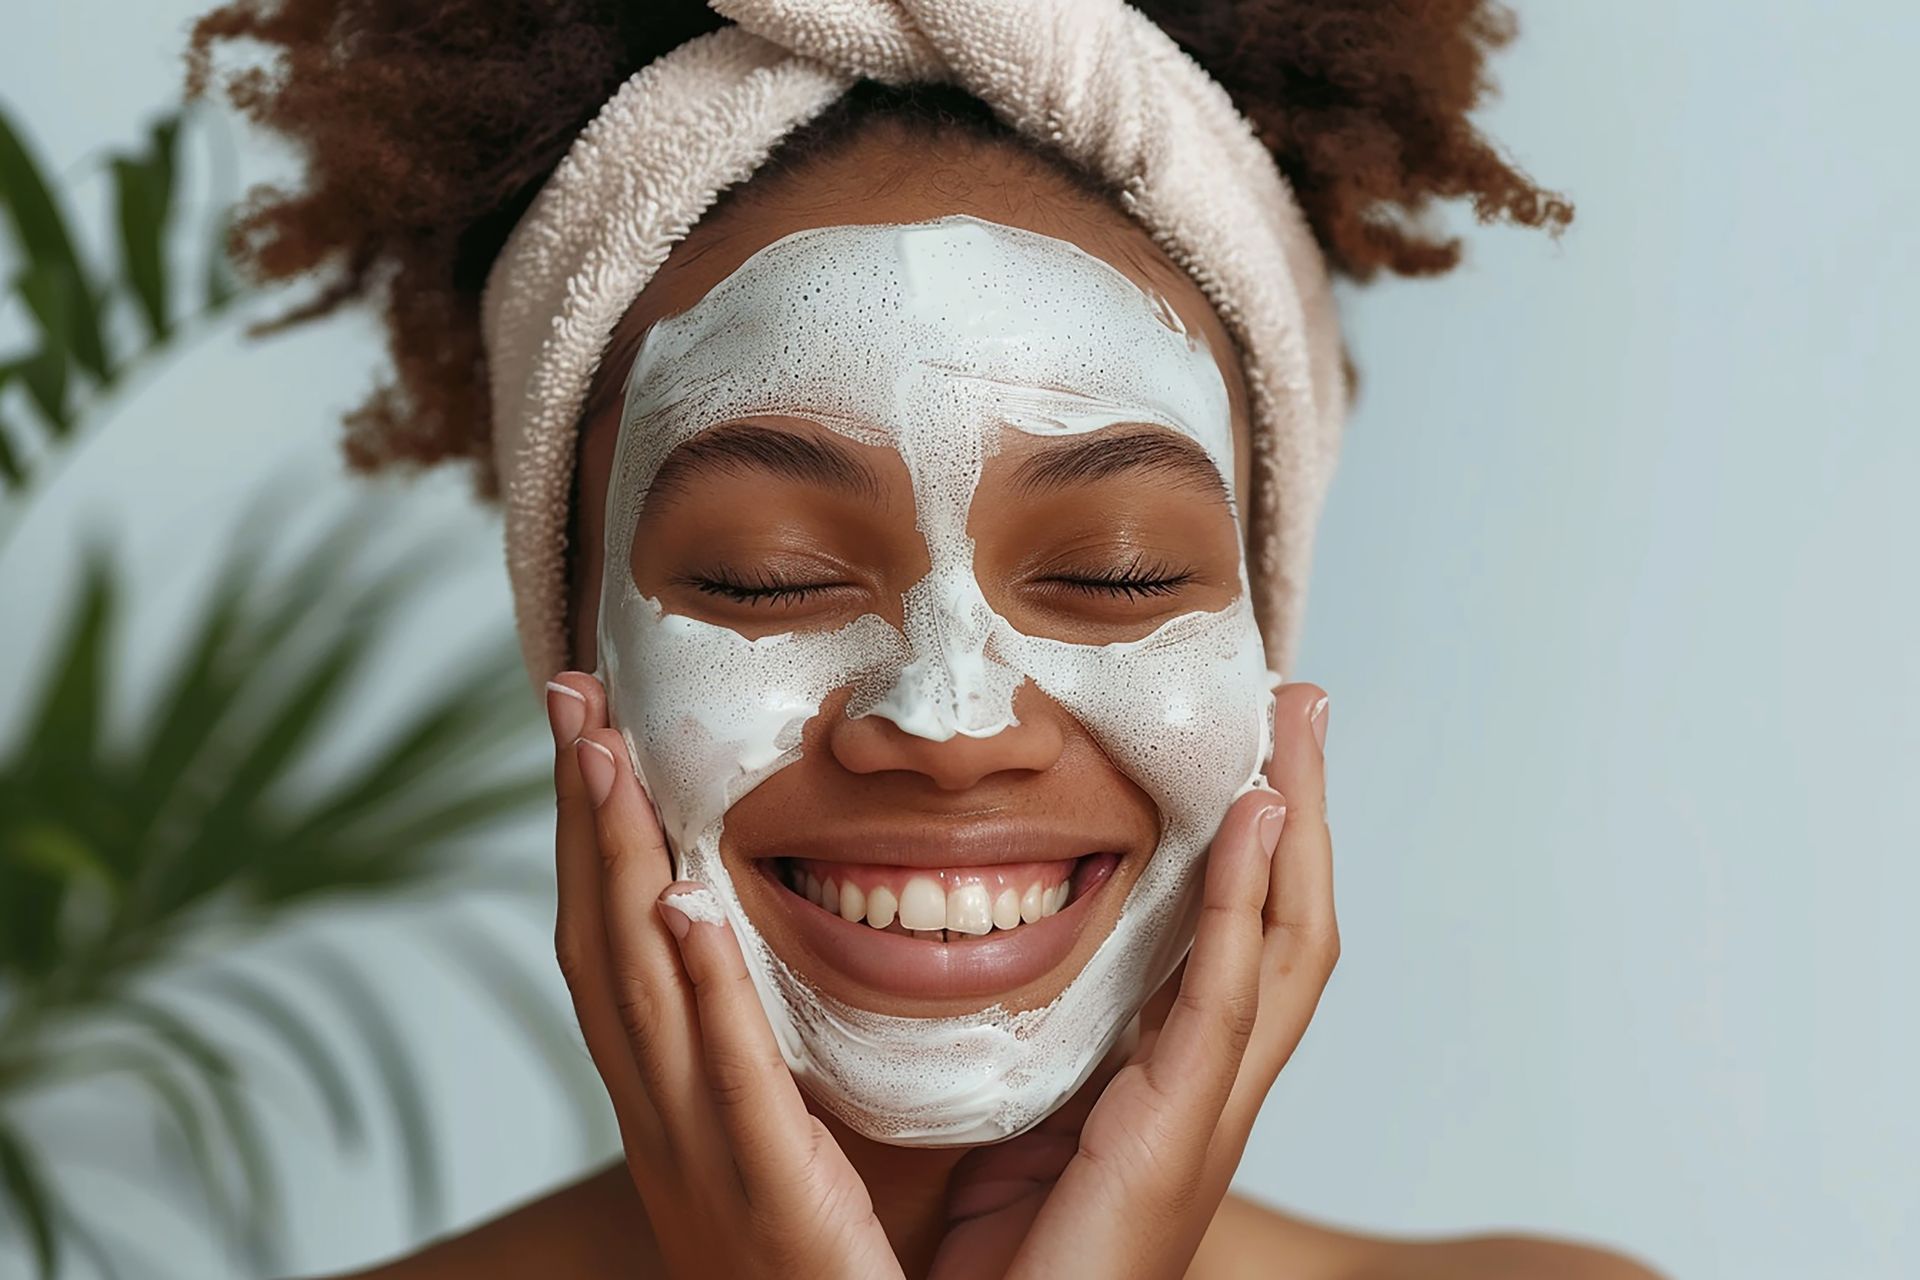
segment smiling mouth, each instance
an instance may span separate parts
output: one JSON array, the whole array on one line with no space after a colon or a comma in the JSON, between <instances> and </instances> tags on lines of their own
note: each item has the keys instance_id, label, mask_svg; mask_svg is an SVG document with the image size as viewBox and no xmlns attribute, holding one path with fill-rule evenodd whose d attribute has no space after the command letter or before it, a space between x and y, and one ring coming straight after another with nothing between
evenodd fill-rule
<instances>
[{"instance_id":1,"label":"smiling mouth","mask_svg":"<svg viewBox=\"0 0 1920 1280\"><path fill-rule=\"evenodd\" d=\"M793 857L767 857L755 860L802 955L790 956L806 971L830 970L876 992L911 998L942 1000L1005 996L1054 972L1074 949L1122 858L1117 853L1097 852L1074 858L934 868Z\"/></svg>"},{"instance_id":2,"label":"smiling mouth","mask_svg":"<svg viewBox=\"0 0 1920 1280\"><path fill-rule=\"evenodd\" d=\"M1073 901L1091 891L1112 870L1113 855L1094 854L1075 859L934 869L789 858L776 859L776 877L785 888L848 923L863 924L877 931L929 941L948 942L1010 933L1058 914Z\"/></svg>"}]
</instances>

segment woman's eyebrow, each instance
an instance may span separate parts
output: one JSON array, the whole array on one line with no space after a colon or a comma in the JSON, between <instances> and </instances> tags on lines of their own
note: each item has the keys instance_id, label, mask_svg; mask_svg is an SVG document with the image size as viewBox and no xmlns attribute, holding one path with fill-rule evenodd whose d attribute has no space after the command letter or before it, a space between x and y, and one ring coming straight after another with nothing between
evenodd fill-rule
<instances>
[{"instance_id":1,"label":"woman's eyebrow","mask_svg":"<svg viewBox=\"0 0 1920 1280\"><path fill-rule=\"evenodd\" d=\"M1021 461L1010 476L1013 487L1030 493L1089 483L1135 472L1155 473L1225 501L1229 498L1227 486L1214 462L1197 443L1166 430L1142 427L1122 434L1098 432L1077 436L1035 453Z\"/></svg>"},{"instance_id":2,"label":"woman's eyebrow","mask_svg":"<svg viewBox=\"0 0 1920 1280\"><path fill-rule=\"evenodd\" d=\"M651 503L683 485L702 471L736 472L752 469L785 479L835 489L878 502L884 491L874 471L852 452L833 441L772 426L748 422L728 422L706 430L673 451L662 464L648 489L647 501Z\"/></svg>"}]
</instances>

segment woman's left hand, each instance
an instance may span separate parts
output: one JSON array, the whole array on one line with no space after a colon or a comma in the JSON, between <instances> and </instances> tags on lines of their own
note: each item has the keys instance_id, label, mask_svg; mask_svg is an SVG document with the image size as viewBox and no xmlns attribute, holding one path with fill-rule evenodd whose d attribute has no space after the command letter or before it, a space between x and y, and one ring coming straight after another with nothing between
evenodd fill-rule
<instances>
[{"instance_id":1,"label":"woman's left hand","mask_svg":"<svg viewBox=\"0 0 1920 1280\"><path fill-rule=\"evenodd\" d=\"M1267 778L1280 794L1250 793L1230 809L1209 851L1202 915L1188 960L1162 1024L1144 1032L1133 1056L1103 1087L1097 1079L1030 1134L970 1153L957 1168L948 1194L951 1223L931 1273L936 1280L987 1275L1027 1276L1178 1277L1185 1273L1229 1186L1262 1102L1305 1031L1339 954L1324 798L1325 694L1308 683L1278 689L1275 754Z\"/></svg>"}]
</instances>

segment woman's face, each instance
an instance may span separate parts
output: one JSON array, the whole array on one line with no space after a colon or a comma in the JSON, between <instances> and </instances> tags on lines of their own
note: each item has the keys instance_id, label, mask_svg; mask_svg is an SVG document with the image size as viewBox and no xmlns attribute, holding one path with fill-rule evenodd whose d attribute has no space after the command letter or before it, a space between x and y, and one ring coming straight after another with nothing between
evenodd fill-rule
<instances>
[{"instance_id":1,"label":"woman's face","mask_svg":"<svg viewBox=\"0 0 1920 1280\"><path fill-rule=\"evenodd\" d=\"M749 922L786 969L842 1007L898 1018L943 1018L995 1007L1014 1015L1052 1005L1110 936L1136 884L1164 848L1169 813L1140 783L1154 770L1120 763L1111 725L1048 694L1083 678L1039 675L1089 655L1120 653L1182 615L1241 613L1244 557L1231 492L1246 490L1246 395L1231 343L1203 294L1129 219L1008 148L960 139L939 144L882 125L832 156L746 186L679 244L618 330L588 408L577 502L574 635L581 666L610 665L597 643L600 584L626 589L681 636L729 637L717 650L638 647L636 655L719 653L710 672L651 673L653 705L702 696L699 679L754 681L769 657L744 642L794 636L829 654L842 636L906 639L882 684L826 680L781 764L723 807L716 854ZM1076 245L1172 313L1146 326L1123 304L1114 308L1116 352L1140 365L1093 425L1058 431L947 423L945 392L901 401L917 425L875 433L772 403L696 421L639 466L620 442L623 383L648 332L660 326L628 402L630 430L666 382L676 396L787 348L776 322L748 340L727 307L761 317L780 290L768 245L877 245L876 232L958 214L996 227L962 226L992 264L1039 242L1034 290L1069 287L1043 273ZM1107 328L1097 295L1050 346L1045 305L1022 312L1022 386L1076 397L1074 334ZM912 674L930 635L954 629L975 589L1002 630L974 676ZM871 330L861 349L886 365L883 382L925 356L882 349ZM633 528L608 575L606 511ZM838 321L795 316L796 352ZM994 710L993 668L1009 673L1010 714ZM1101 666L1099 671L1161 680L1160 666ZM976 457L956 462L948 437L980 440ZM1165 333L1198 335L1173 345L1205 367L1181 367ZM1162 414L1125 412L1135 400L1181 410ZM940 494L952 499L951 527L941 532ZM1244 680L1248 643L1231 632ZM678 327L685 351L663 356ZM1062 422L1057 400L1035 414Z\"/></svg>"}]
</instances>

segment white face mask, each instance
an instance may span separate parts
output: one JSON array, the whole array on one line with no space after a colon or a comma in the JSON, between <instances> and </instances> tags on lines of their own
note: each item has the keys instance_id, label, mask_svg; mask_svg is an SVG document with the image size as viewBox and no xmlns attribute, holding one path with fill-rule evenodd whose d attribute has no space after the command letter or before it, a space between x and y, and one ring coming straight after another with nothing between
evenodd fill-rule
<instances>
[{"instance_id":1,"label":"white face mask","mask_svg":"<svg viewBox=\"0 0 1920 1280\"><path fill-rule=\"evenodd\" d=\"M1199 900L1201 856L1233 799L1258 785L1271 750L1273 697L1242 561L1239 596L1220 612L1182 614L1135 641L1093 646L1021 634L990 607L975 577L967 514L985 462L1005 429L1059 437L1124 424L1157 424L1197 441L1231 488L1233 446L1227 389L1212 355L1165 301L1073 243L957 214L918 224L833 226L799 231L760 249L687 311L661 321L646 333L629 377L608 495L598 647L612 715L659 810L681 877L710 885L730 918L787 1063L815 1097L859 1133L901 1145L979 1144L1013 1136L1038 1122L1075 1092L1190 946ZM1050 1005L1017 1012L998 1005L962 1017L908 1018L852 1007L816 989L773 953L744 911L719 853L726 813L746 792L799 757L802 729L834 691L852 686L848 716L879 715L920 738L988 737L1014 724L1014 692L1026 679L1065 708L1160 809L1161 840L1127 896L1113 931ZM904 631L872 613L834 630L749 639L726 627L667 613L633 584L630 552L642 497L669 453L704 430L742 417L775 414L805 419L858 441L897 448L905 463L932 568L904 597Z\"/></svg>"}]
</instances>

